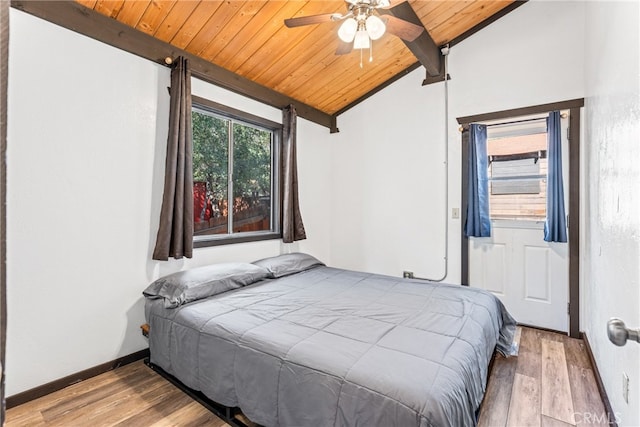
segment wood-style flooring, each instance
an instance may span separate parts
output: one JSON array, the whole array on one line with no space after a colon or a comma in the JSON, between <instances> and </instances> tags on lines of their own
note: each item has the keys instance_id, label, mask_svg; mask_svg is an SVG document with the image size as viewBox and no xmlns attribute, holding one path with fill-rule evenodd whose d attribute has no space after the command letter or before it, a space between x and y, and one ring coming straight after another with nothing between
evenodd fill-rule
<instances>
[{"instance_id":1,"label":"wood-style flooring","mask_svg":"<svg viewBox=\"0 0 640 427\"><path fill-rule=\"evenodd\" d=\"M519 328L519 352L517 357L504 358L498 354L495 358L479 418L479 427L510 426L527 426L556 427L580 425L599 426L608 425L608 419L583 341L558 334L529 328Z\"/></svg>"},{"instance_id":2,"label":"wood-style flooring","mask_svg":"<svg viewBox=\"0 0 640 427\"><path fill-rule=\"evenodd\" d=\"M209 426L216 427L228 425L148 367L141 360L130 364L73 385L43 397L8 410L6 416L5 426L89 426L93 427L104 426Z\"/></svg>"},{"instance_id":3,"label":"wood-style flooring","mask_svg":"<svg viewBox=\"0 0 640 427\"><path fill-rule=\"evenodd\" d=\"M479 426L567 426L579 424L606 425L606 418L600 418L605 412L595 381L592 369L582 341L555 334L527 328L520 330L520 348L518 357L504 358L496 355L480 415ZM228 425L146 366L141 360L8 410L6 420L6 427L31 426L203 426L219 427Z\"/></svg>"}]
</instances>

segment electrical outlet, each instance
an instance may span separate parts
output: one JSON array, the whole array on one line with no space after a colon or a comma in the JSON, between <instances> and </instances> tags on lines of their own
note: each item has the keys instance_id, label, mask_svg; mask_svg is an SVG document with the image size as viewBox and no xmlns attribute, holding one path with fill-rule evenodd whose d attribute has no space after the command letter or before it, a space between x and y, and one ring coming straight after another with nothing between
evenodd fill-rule
<instances>
[{"instance_id":1,"label":"electrical outlet","mask_svg":"<svg viewBox=\"0 0 640 427\"><path fill-rule=\"evenodd\" d=\"M459 219L460 217L460 209L458 208L452 208L452 218L455 219Z\"/></svg>"},{"instance_id":2,"label":"electrical outlet","mask_svg":"<svg viewBox=\"0 0 640 427\"><path fill-rule=\"evenodd\" d=\"M403 278L414 278L414 273L410 271L403 271Z\"/></svg>"},{"instance_id":3,"label":"electrical outlet","mask_svg":"<svg viewBox=\"0 0 640 427\"><path fill-rule=\"evenodd\" d=\"M623 372L622 377L622 388L623 398L628 405L629 401L629 378L627 374Z\"/></svg>"}]
</instances>

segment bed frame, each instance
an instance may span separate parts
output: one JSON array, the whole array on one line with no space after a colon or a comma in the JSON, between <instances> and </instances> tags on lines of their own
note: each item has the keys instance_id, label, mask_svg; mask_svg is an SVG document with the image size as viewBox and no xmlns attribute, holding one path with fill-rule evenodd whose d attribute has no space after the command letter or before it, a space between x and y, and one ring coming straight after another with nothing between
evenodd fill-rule
<instances>
[{"instance_id":1,"label":"bed frame","mask_svg":"<svg viewBox=\"0 0 640 427\"><path fill-rule=\"evenodd\" d=\"M160 367L150 362L150 358L145 358L144 363L151 369L160 375L203 406L215 415L220 418L233 427L262 427L252 422L250 426L243 420L237 417L242 414L239 407L228 407L218 403L210 399L201 392L191 389L175 377ZM143 337L148 338L150 325L146 323L140 326Z\"/></svg>"},{"instance_id":2,"label":"bed frame","mask_svg":"<svg viewBox=\"0 0 640 427\"><path fill-rule=\"evenodd\" d=\"M259 425L252 422L250 426L237 417L242 414L239 407L228 407L213 401L204 395L202 392L191 389L185 385L176 378L162 369L162 368L150 362L150 358L145 358L144 363L151 369L173 384L174 385L203 406L215 415L220 418L233 427L262 427Z\"/></svg>"}]
</instances>

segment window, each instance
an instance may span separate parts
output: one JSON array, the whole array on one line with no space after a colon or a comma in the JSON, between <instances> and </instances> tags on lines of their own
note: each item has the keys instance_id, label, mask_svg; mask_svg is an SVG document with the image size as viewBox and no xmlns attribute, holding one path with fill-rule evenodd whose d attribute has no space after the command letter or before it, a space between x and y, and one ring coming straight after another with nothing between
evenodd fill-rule
<instances>
[{"instance_id":1,"label":"window","mask_svg":"<svg viewBox=\"0 0 640 427\"><path fill-rule=\"evenodd\" d=\"M192 117L193 135L194 225L194 246L204 246L275 238L279 238L278 153L281 125L213 102L193 97Z\"/></svg>"},{"instance_id":2,"label":"window","mask_svg":"<svg viewBox=\"0 0 640 427\"><path fill-rule=\"evenodd\" d=\"M489 128L487 141L490 212L491 219L542 221L546 218L547 141L546 122L542 117L511 123L493 125Z\"/></svg>"}]
</instances>

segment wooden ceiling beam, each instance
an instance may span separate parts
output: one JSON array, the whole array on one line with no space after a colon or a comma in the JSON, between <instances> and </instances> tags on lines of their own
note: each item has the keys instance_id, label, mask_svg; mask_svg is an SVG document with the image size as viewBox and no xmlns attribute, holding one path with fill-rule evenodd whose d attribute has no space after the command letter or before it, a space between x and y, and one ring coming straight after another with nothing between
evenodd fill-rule
<instances>
[{"instance_id":1,"label":"wooden ceiling beam","mask_svg":"<svg viewBox=\"0 0 640 427\"><path fill-rule=\"evenodd\" d=\"M300 117L326 127L336 132L336 117L252 81L151 36L103 15L72 0L45 1L23 0L11 0L12 7L58 25L162 65L166 57L174 58L181 56L189 59L193 76L247 97L261 102L276 108L281 109L290 104L294 105Z\"/></svg>"},{"instance_id":2,"label":"wooden ceiling beam","mask_svg":"<svg viewBox=\"0 0 640 427\"><path fill-rule=\"evenodd\" d=\"M438 76L441 72L441 68L442 56L440 50L426 29L415 40L411 42L403 40L407 47L425 68L429 76ZM377 9L382 14L387 14L420 26L424 28L423 24L408 1L404 1L388 9Z\"/></svg>"}]
</instances>

